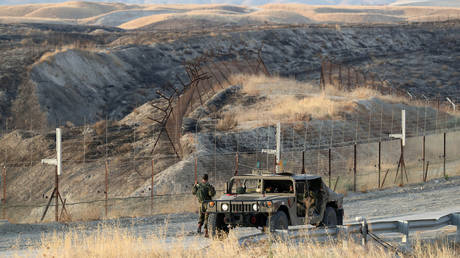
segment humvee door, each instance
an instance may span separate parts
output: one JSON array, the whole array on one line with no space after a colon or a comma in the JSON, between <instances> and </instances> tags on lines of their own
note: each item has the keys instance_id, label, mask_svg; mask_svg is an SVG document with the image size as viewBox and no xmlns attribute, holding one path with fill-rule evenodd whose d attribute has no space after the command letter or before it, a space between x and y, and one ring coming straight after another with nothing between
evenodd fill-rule
<instances>
[{"instance_id":1,"label":"humvee door","mask_svg":"<svg viewBox=\"0 0 460 258\"><path fill-rule=\"evenodd\" d=\"M303 198L305 190L305 181L296 181L295 185L296 191L296 211L297 217L300 217L304 218L305 216L305 204L303 201L304 198Z\"/></svg>"}]
</instances>

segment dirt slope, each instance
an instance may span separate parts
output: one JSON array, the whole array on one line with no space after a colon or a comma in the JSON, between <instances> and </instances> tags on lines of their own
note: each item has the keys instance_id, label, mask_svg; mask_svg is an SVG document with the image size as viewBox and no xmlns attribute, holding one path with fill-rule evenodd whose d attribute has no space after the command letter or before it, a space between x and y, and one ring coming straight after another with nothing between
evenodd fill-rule
<instances>
[{"instance_id":1,"label":"dirt slope","mask_svg":"<svg viewBox=\"0 0 460 258\"><path fill-rule=\"evenodd\" d=\"M174 79L176 75L181 76L183 81L187 81L181 62L201 55L211 49L233 49L230 51L248 50L255 54L263 41L262 57L269 70L282 76L294 76L298 79L317 83L319 78L320 56L333 56L337 61L355 65L361 65L378 70L381 65L398 66L386 68L385 79L394 81L400 87L406 87L406 77L402 76L397 68L412 60L412 53L426 52L431 61L425 67L433 66L433 69L425 69L423 75L438 81L441 86L454 81L459 74L450 72L458 68L459 63L450 61L440 65L448 54L450 60L457 60L460 50L455 44L446 49L444 42L455 42L459 34L456 26L433 33L430 28L421 27L388 27L344 28L340 31L329 28L311 28L253 31L191 38L167 43L157 43L145 46L135 46L117 47L107 50L93 51L68 49L51 54L32 65L29 76L31 84L35 91L42 111L47 117L50 124L56 123L63 124L68 121L78 125L85 121L94 122L106 116L111 119L120 119L141 104L156 97L155 89L161 88L169 82L174 83L180 88L180 83ZM426 80L415 80L413 87L416 92L431 97L437 93ZM408 71L420 72L416 65L408 65ZM395 64L388 60L399 59ZM380 55L387 62L380 61ZM439 93L447 90L439 88ZM401 53L407 56L401 59ZM440 73L444 76L434 76ZM429 51L436 48L436 52Z\"/></svg>"}]
</instances>

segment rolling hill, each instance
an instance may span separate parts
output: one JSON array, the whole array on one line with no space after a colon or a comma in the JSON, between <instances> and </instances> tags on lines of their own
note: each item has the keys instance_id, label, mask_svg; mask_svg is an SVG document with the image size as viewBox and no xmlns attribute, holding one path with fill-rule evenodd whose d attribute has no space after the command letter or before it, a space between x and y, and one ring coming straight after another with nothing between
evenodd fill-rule
<instances>
[{"instance_id":1,"label":"rolling hill","mask_svg":"<svg viewBox=\"0 0 460 258\"><path fill-rule=\"evenodd\" d=\"M351 5L313 5L286 3L276 4L269 3L258 7L224 4L173 4L169 5L161 4L132 4L97 2L87 2L76 1L72 2L49 4L29 4L0 6L0 23L52 23L92 25L118 27L125 29L187 29L213 26L241 26L267 24L303 24L326 23L393 23L402 22L443 20L460 16L460 8L446 7L423 7L413 6L415 1L397 1L394 6L355 6L356 1L328 1L324 3L346 3ZM360 1L360 3L378 4L388 1ZM313 3L318 3L321 1L307 1ZM455 3L447 0L443 2ZM423 1L426 5L429 1ZM251 0L247 3L252 4Z\"/></svg>"}]
</instances>

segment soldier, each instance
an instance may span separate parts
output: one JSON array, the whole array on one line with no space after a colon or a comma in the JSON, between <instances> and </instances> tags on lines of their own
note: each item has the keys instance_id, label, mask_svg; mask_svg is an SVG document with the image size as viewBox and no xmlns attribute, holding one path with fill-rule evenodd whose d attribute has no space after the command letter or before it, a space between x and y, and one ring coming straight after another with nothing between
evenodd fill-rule
<instances>
[{"instance_id":1,"label":"soldier","mask_svg":"<svg viewBox=\"0 0 460 258\"><path fill-rule=\"evenodd\" d=\"M306 204L307 208L306 207L307 213L306 211L308 217L311 217L309 224L315 225L319 225L321 223L326 207L326 202L328 198L328 193L324 184L322 182L319 191L308 191L308 194L305 199Z\"/></svg>"},{"instance_id":2,"label":"soldier","mask_svg":"<svg viewBox=\"0 0 460 258\"><path fill-rule=\"evenodd\" d=\"M212 185L208 183L208 174L204 174L202 178L202 182L198 184L195 184L192 190L193 195L196 195L197 198L200 203L200 215L199 217L197 233L201 233L201 228L204 224L205 233L205 237L208 237L208 215L206 212L206 203L203 202L206 201L212 200L212 198L216 193L215 189Z\"/></svg>"},{"instance_id":3,"label":"soldier","mask_svg":"<svg viewBox=\"0 0 460 258\"><path fill-rule=\"evenodd\" d=\"M315 209L315 205L316 195L313 191L309 190L304 194L305 216L306 219L304 223L309 224L315 219L311 218L313 217L313 213Z\"/></svg>"},{"instance_id":4,"label":"soldier","mask_svg":"<svg viewBox=\"0 0 460 258\"><path fill-rule=\"evenodd\" d=\"M308 224L309 220L310 215L311 217L311 211L315 208L311 208L314 203L313 192L304 186L303 190L299 189L296 195L297 199L297 211L298 216L305 216L305 223Z\"/></svg>"}]
</instances>

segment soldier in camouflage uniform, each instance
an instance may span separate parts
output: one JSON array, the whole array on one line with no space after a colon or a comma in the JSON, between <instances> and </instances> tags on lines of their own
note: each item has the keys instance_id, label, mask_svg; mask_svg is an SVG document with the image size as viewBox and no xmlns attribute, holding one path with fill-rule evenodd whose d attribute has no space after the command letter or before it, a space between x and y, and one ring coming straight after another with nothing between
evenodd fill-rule
<instances>
[{"instance_id":1,"label":"soldier in camouflage uniform","mask_svg":"<svg viewBox=\"0 0 460 258\"><path fill-rule=\"evenodd\" d=\"M307 209L306 215L308 225L309 224L315 225L319 225L321 223L326 207L326 202L328 199L328 193L324 184L322 183L320 187L319 191L308 191L308 193L305 199L305 202L307 206L306 211Z\"/></svg>"},{"instance_id":2,"label":"soldier in camouflage uniform","mask_svg":"<svg viewBox=\"0 0 460 258\"><path fill-rule=\"evenodd\" d=\"M195 195L200 203L200 215L199 217L197 233L201 233L201 228L204 224L205 233L205 237L208 237L208 215L206 212L206 203L202 202L212 200L212 197L215 196L216 192L214 187L208 182L208 175L204 174L202 178L202 182L194 185L193 189L192 190L193 195Z\"/></svg>"},{"instance_id":3,"label":"soldier in camouflage uniform","mask_svg":"<svg viewBox=\"0 0 460 258\"><path fill-rule=\"evenodd\" d=\"M298 215L305 216L305 224L319 225L322 220L323 215L325 211L326 205L326 201L328 198L328 194L326 189L324 185L322 184L319 191L315 191L308 189L303 193L297 193L297 203Z\"/></svg>"}]
</instances>

